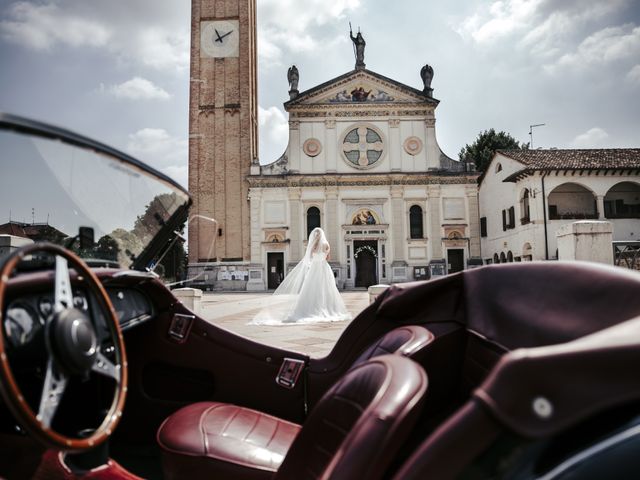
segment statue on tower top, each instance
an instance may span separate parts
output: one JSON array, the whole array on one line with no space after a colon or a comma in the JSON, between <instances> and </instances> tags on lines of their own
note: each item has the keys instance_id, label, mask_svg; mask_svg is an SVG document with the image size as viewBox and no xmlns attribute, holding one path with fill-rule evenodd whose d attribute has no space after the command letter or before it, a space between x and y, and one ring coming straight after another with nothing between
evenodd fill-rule
<instances>
[{"instance_id":1,"label":"statue on tower top","mask_svg":"<svg viewBox=\"0 0 640 480\"><path fill-rule=\"evenodd\" d=\"M359 29L356 36L353 35L352 28L350 22L350 37L353 43L356 61L355 67L357 70L366 68L364 61L364 51L366 43Z\"/></svg>"}]
</instances>

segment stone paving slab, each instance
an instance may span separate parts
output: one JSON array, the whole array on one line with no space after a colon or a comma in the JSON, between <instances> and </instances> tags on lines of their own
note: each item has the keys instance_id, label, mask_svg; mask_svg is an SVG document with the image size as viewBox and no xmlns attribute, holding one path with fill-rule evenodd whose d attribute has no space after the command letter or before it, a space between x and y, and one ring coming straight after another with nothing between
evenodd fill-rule
<instances>
[{"instance_id":1,"label":"stone paving slab","mask_svg":"<svg viewBox=\"0 0 640 480\"><path fill-rule=\"evenodd\" d=\"M204 293L201 312L202 318L220 327L252 340L284 349L302 353L318 358L325 356L330 352L336 342L350 321L318 323L303 325L292 324L279 326L257 325L248 325L252 318L265 306L271 295L270 293L217 293ZM347 291L341 293L347 308L354 318L370 303L367 291Z\"/></svg>"}]
</instances>

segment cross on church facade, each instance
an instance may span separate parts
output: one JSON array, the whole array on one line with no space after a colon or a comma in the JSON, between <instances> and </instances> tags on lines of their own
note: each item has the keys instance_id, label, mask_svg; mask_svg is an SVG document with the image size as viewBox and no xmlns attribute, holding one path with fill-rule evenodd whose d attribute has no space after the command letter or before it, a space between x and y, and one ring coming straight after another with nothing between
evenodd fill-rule
<instances>
[{"instance_id":1,"label":"cross on church facade","mask_svg":"<svg viewBox=\"0 0 640 480\"><path fill-rule=\"evenodd\" d=\"M362 167L367 167L372 165L378 161L381 157L384 149L384 145L379 135L374 131L364 126L360 126L347 134L343 144L343 151L346 157L350 158L349 153L358 152L358 157L357 164ZM370 159L368 154L371 150L379 155L374 155L374 159ZM376 138L376 141L369 141L368 134ZM357 140L356 142L349 141L352 139Z\"/></svg>"}]
</instances>

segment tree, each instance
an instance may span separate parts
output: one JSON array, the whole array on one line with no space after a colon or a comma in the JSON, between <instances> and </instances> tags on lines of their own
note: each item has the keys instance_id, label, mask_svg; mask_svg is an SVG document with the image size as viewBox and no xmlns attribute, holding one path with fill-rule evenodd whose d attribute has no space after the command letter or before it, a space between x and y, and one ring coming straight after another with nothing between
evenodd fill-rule
<instances>
[{"instance_id":1,"label":"tree","mask_svg":"<svg viewBox=\"0 0 640 480\"><path fill-rule=\"evenodd\" d=\"M523 143L522 145L509 134L503 131L497 132L492 128L481 132L472 144L468 144L459 152L459 159L463 162L474 163L478 171L482 172L486 169L497 150L502 149L521 149L525 150L529 148L529 143Z\"/></svg>"},{"instance_id":2,"label":"tree","mask_svg":"<svg viewBox=\"0 0 640 480\"><path fill-rule=\"evenodd\" d=\"M174 214L180 203L180 200L175 193L165 193L155 196L152 200L145 208L145 212L136 219L132 233L142 239L145 244L149 243L162 227L167 220ZM167 252L157 266L155 271L164 278L168 280L178 280L182 279L186 276L187 262L187 254L182 241L177 240ZM185 222L178 229L179 233L184 233Z\"/></svg>"}]
</instances>

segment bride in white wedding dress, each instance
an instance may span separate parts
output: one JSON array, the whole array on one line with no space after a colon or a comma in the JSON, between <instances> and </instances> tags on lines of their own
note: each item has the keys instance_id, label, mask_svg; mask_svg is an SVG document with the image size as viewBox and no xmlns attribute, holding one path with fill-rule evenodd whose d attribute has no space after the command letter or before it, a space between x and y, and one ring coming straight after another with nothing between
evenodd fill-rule
<instances>
[{"instance_id":1,"label":"bride in white wedding dress","mask_svg":"<svg viewBox=\"0 0 640 480\"><path fill-rule=\"evenodd\" d=\"M315 228L310 234L306 251L304 257L288 275L274 292L267 306L260 311L249 324L258 325L277 325L324 322L350 320L351 316L347 310L335 283L333 272L327 261L330 250L330 246L321 228Z\"/></svg>"}]
</instances>

